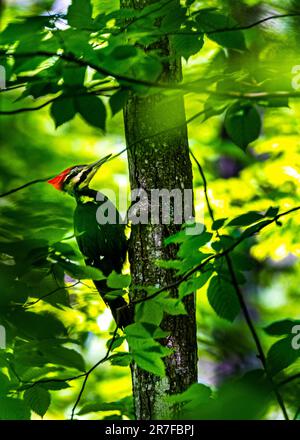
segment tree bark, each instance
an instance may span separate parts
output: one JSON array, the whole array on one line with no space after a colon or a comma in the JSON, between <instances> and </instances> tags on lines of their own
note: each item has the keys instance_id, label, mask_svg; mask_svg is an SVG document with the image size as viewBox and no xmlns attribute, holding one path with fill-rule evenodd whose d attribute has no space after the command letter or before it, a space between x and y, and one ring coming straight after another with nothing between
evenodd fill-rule
<instances>
[{"instance_id":1,"label":"tree bark","mask_svg":"<svg viewBox=\"0 0 300 440\"><path fill-rule=\"evenodd\" d=\"M124 111L125 132L128 149L128 158L131 190L141 188L150 195L151 189L193 189L192 170L189 154L188 141L184 104L182 96L165 97L158 93L147 97L131 95ZM195 303L195 295L189 295L184 301L188 315L172 316L165 316L161 327L171 335L163 340L162 344L174 350L173 354L165 359L167 377L160 378L141 369L136 364L132 364L132 380L136 419L167 419L176 417L176 407L172 407L164 399L165 395L181 393L197 380L197 353ZM172 224L142 224L132 225L129 249L129 258L133 285L153 285L157 287L167 285L175 280L174 273L157 267L156 260L161 259L167 260L176 257L177 247L164 247L164 239L178 231L181 226ZM160 81L173 82L181 79L181 62L176 58L173 62L165 64ZM121 0L121 7L141 8L157 0ZM168 55L171 50L169 41L165 38L155 48ZM134 291L130 293L134 299L142 293ZM175 297L178 291L174 290L170 293Z\"/></svg>"}]
</instances>

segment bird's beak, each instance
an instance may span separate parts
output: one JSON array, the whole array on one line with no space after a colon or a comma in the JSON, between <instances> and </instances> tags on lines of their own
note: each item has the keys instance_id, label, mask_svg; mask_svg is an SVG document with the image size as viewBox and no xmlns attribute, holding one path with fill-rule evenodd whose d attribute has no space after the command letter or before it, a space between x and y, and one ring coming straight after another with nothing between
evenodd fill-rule
<instances>
[{"instance_id":1,"label":"bird's beak","mask_svg":"<svg viewBox=\"0 0 300 440\"><path fill-rule=\"evenodd\" d=\"M93 163L89 165L88 164L87 170L90 172L94 171L95 172L105 163L109 160L112 155L113 154L110 154L106 156L105 157L100 159L101 160L96 161Z\"/></svg>"},{"instance_id":2,"label":"bird's beak","mask_svg":"<svg viewBox=\"0 0 300 440\"><path fill-rule=\"evenodd\" d=\"M86 169L87 177L85 181L85 185L88 185L100 167L109 160L112 155L111 153L103 158L89 165L87 165Z\"/></svg>"}]
</instances>

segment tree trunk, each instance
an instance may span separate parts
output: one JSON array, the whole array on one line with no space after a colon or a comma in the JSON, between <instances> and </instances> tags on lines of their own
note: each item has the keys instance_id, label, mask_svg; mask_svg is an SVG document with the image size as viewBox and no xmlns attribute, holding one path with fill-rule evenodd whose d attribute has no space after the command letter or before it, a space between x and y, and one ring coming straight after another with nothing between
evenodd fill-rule
<instances>
[{"instance_id":1,"label":"tree trunk","mask_svg":"<svg viewBox=\"0 0 300 440\"><path fill-rule=\"evenodd\" d=\"M188 189L192 190L192 169L189 155L187 131L183 98L179 96L166 98L159 94L143 97L132 94L124 111L125 131L127 144L131 190L142 188L149 196L151 189L183 190ZM197 380L197 352L195 306L194 294L185 298L187 315L165 317L161 326L171 334L162 342L164 345L174 350L174 354L165 359L167 376L160 378L140 369L136 364L132 365L132 380L136 419L164 419L176 417L176 409L164 401L165 395L181 393ZM178 231L181 227L171 222L169 225L161 224L142 224L132 225L129 252L129 258L133 285L165 286L176 280L173 273L157 267L156 260L161 259L167 260L176 257L176 247L164 247L164 239ZM160 81L173 82L181 79L181 63L178 59L170 64L166 63ZM140 8L156 1L142 0L121 0L121 6ZM166 38L154 47L169 55L171 49L168 40ZM135 298L142 293L132 291L131 296ZM174 290L170 293L175 297L178 291Z\"/></svg>"}]
</instances>

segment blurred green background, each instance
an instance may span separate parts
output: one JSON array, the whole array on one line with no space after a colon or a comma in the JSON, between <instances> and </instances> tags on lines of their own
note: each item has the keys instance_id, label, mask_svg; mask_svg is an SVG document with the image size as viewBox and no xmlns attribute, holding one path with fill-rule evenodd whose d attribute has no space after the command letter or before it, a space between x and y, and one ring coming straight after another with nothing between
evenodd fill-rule
<instances>
[{"instance_id":1,"label":"blurred green background","mask_svg":"<svg viewBox=\"0 0 300 440\"><path fill-rule=\"evenodd\" d=\"M300 204L300 102L296 99L290 101L289 108L260 108L264 124L263 134L245 153L234 145L227 137L223 127L223 116L216 116L204 122L198 119L189 125L190 146L204 168L209 183L209 193L217 218L233 217L246 211L256 210L263 211L272 206L278 206L282 212ZM89 163L110 152L116 154L124 148L123 120L121 112L109 120L106 134L89 126L78 117L56 130L47 108L36 112L29 112L11 117L1 116L1 129L0 194L34 179L51 176L72 165ZM249 241L243 248L254 264L254 269L245 273L246 281L244 292L264 346L266 350L276 340L263 332L262 328L271 322L285 318L299 319L300 311L299 299L300 255L299 233L300 217L296 214L284 219L281 227L274 225L267 228L256 238ZM56 191L46 183L41 183L0 200L1 268L1 290L5 288L5 282L11 263L5 251L5 243L20 240L44 240L67 243L78 253L72 233L72 212L75 204L70 197ZM242 318L230 324L217 317L208 304L204 288L197 292L198 345L199 349L199 381L205 384L216 386L251 369L260 368L253 345ZM63 290L31 307L31 311L52 311L70 330L69 337L79 340L81 344L67 343L82 354L88 365L92 365L105 354L109 333L113 328L110 315L101 302L90 281L69 289L69 298ZM244 72L254 72L257 82L269 80L270 90L282 89L286 81L292 81L291 68L300 62L295 49L298 36L291 21L273 22L268 28L254 29L246 33L248 45L257 46L256 58L237 56L233 62L242 64ZM90 378L81 403L93 402L115 402L131 395L130 367L111 366L108 362L96 370ZM102 168L93 181L93 188L113 190L124 202L128 196L128 175L126 155L124 154ZM216 43L207 40L200 54L191 58L183 67L185 80L219 72L224 54ZM54 8L63 13L68 2L50 1L6 1L2 26L15 14L35 14ZM44 419L67 419L80 387L80 381L72 381L71 387L52 393L52 402ZM37 267L25 276L37 295L29 294L36 299L55 288L56 280ZM130 417L130 398L124 401L124 411L111 410L90 414L82 418L107 418ZM284 389L284 397L292 409L299 407L300 382L294 382ZM190 93L185 96L187 116L191 116L203 107L204 95ZM194 171L195 191L199 216L205 207L201 178L195 166ZM1 107L7 109L12 108L16 93L1 93ZM28 253L28 249L16 248L16 257L24 267L24 274L30 257ZM271 405L261 415L265 418L281 418L276 406ZM300 360L286 369L282 376L299 372ZM17 335L12 327L7 329L8 344L12 343ZM18 104L25 107L32 104L32 98L26 98ZM266 8L278 7L278 2L263 2ZM262 5L260 1L246 1L249 6ZM294 44L286 36L286 30L290 30ZM108 7L112 2L102 1L100 7ZM212 6L218 2L198 2ZM204 222L210 228L209 216ZM66 303L57 305L57 298ZM72 278L64 280L71 285ZM24 374L30 376L24 365Z\"/></svg>"}]
</instances>

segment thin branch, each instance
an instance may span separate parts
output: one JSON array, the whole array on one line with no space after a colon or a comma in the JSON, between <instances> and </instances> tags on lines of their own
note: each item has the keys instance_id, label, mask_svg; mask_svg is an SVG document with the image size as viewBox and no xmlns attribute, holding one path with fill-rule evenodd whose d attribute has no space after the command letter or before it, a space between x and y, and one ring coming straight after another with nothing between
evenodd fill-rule
<instances>
[{"instance_id":1,"label":"thin branch","mask_svg":"<svg viewBox=\"0 0 300 440\"><path fill-rule=\"evenodd\" d=\"M58 378L40 379L36 381L32 382L26 382L21 379L23 378L18 377L19 382L23 384L22 389L29 389L40 384L53 383L70 382L78 379L87 377L101 364L108 360L113 344L115 341L119 327L115 328L109 347L105 356L99 361L95 364L87 371L78 375L70 377L62 378ZM81 393L80 398L81 398L84 388ZM79 398L78 404L79 403L80 399ZM75 412L76 406L74 410ZM86 385L86 380L85 383ZM77 402L78 398L76 401Z\"/></svg>"},{"instance_id":2,"label":"thin branch","mask_svg":"<svg viewBox=\"0 0 300 440\"><path fill-rule=\"evenodd\" d=\"M23 306L24 309L27 309L35 305L46 298L50 297L51 296L61 290L67 290L70 288L72 288L81 283L82 282L78 281L77 282L71 285L67 286L63 286L59 287L44 295L35 301L31 302L28 304Z\"/></svg>"},{"instance_id":3,"label":"thin branch","mask_svg":"<svg viewBox=\"0 0 300 440\"><path fill-rule=\"evenodd\" d=\"M54 176L51 176L46 178L36 179L25 184L21 186L8 191L2 194L0 194L0 198L6 197L7 196L24 189L30 186L38 183L42 183L46 182ZM201 110L195 114L185 121L182 125L178 125L171 128L166 129L147 137L147 140L165 133L167 131L178 128L182 127L192 122L201 116L205 114L205 110ZM110 160L114 159L122 154L128 150L132 149L134 147L145 140L145 138L141 138L131 144L127 147L123 148L120 152L116 153Z\"/></svg>"},{"instance_id":4,"label":"thin branch","mask_svg":"<svg viewBox=\"0 0 300 440\"><path fill-rule=\"evenodd\" d=\"M7 92L17 89L22 88L23 88L27 85L24 83L22 84L18 84L10 86L3 88L0 89L0 93Z\"/></svg>"},{"instance_id":5,"label":"thin branch","mask_svg":"<svg viewBox=\"0 0 300 440\"><path fill-rule=\"evenodd\" d=\"M62 101L66 99L74 99L78 97L93 95L97 96L103 94L103 92L112 91L112 90L116 90L120 87L106 87L106 88L93 91L94 90L88 88L86 92L76 93L72 95L68 95L62 94L49 100L38 106L34 107L22 108L14 110L0 111L0 115L13 115L28 112L36 111L41 109L57 101Z\"/></svg>"},{"instance_id":6,"label":"thin branch","mask_svg":"<svg viewBox=\"0 0 300 440\"><path fill-rule=\"evenodd\" d=\"M25 184L21 185L21 186L10 190L4 193L0 194L0 198L2 198L17 192L26 188L32 185L39 183L44 183L53 177L54 176L50 176L50 177L38 179L28 182Z\"/></svg>"},{"instance_id":7,"label":"thin branch","mask_svg":"<svg viewBox=\"0 0 300 440\"><path fill-rule=\"evenodd\" d=\"M267 22L273 20L285 18L300 17L300 13L289 13L285 14L282 14L270 16L264 18L250 24L246 25L238 26L231 28L227 28L214 30L206 32L205 32L207 35L212 34L228 32L237 31L248 30Z\"/></svg>"},{"instance_id":8,"label":"thin branch","mask_svg":"<svg viewBox=\"0 0 300 440\"><path fill-rule=\"evenodd\" d=\"M160 89L175 90L184 88L184 86L176 83L173 85L166 83L156 83L148 80L144 80L130 77L121 74L115 73L91 61L86 61L80 58L80 59L70 53L61 53L42 50L39 50L31 52L24 52L20 53L8 52L4 50L0 50L0 56L11 56L17 58L47 57L46 58L52 57L56 57L61 59L67 61L77 64L83 67L89 67L102 74L106 76L114 77L116 80L138 85Z\"/></svg>"},{"instance_id":9,"label":"thin branch","mask_svg":"<svg viewBox=\"0 0 300 440\"><path fill-rule=\"evenodd\" d=\"M236 26L228 28L224 28L214 29L207 31L188 31L180 30L172 32L165 32L149 34L152 36L163 37L163 36L184 35L182 36L191 35L199 35L199 36L204 34L209 35L213 35L223 33L231 32L235 32L252 29L253 28L272 20L282 19L283 18L287 18L300 17L300 13L289 13L285 14L281 14L277 15L269 16L247 25ZM200 11L195 11L196 13Z\"/></svg>"},{"instance_id":10,"label":"thin branch","mask_svg":"<svg viewBox=\"0 0 300 440\"><path fill-rule=\"evenodd\" d=\"M30 112L34 111L39 110L49 105L55 101L59 99L59 97L57 97L49 100L38 106L34 107L30 107L22 108L14 110L6 111L0 111L0 115L14 115L27 112Z\"/></svg>"},{"instance_id":11,"label":"thin branch","mask_svg":"<svg viewBox=\"0 0 300 440\"><path fill-rule=\"evenodd\" d=\"M229 253L225 254L225 258L233 286L235 291L243 314L247 325L254 341L258 354L258 358L259 358L265 371L267 377L272 387L278 403L282 411L285 420L289 420L289 418L283 399L274 382L272 377L269 373L265 354L253 321L249 312L248 308L238 281L237 277L232 260ZM208 188L207 181L205 176L204 171L200 163L195 156L193 152L191 152L192 157L196 163L203 182L203 187L207 206L212 223L214 223L215 219L213 209L210 202L208 194ZM217 228L216 233L220 240L221 236Z\"/></svg>"},{"instance_id":12,"label":"thin branch","mask_svg":"<svg viewBox=\"0 0 300 440\"><path fill-rule=\"evenodd\" d=\"M300 210L300 206L298 206L282 213L267 221L267 223L259 224L256 229L247 234L243 235L238 239L230 246L226 249L221 252L213 254L208 257L203 261L185 274L172 283L168 285L162 287L152 294L143 298L131 301L128 306L123 306L118 310L122 310L128 307L133 307L136 305L155 298L161 293L174 288L178 287L180 284L188 279L197 272L202 271L208 263L216 259L220 259L230 253L243 242L247 239L255 235L268 226L274 223L277 223L279 219L292 213Z\"/></svg>"},{"instance_id":13,"label":"thin branch","mask_svg":"<svg viewBox=\"0 0 300 440\"><path fill-rule=\"evenodd\" d=\"M300 379L300 373L296 373L298 374L295 374L284 379L276 385L279 387L283 386L290 383L291 382L295 380L296 380Z\"/></svg>"},{"instance_id":14,"label":"thin branch","mask_svg":"<svg viewBox=\"0 0 300 440\"><path fill-rule=\"evenodd\" d=\"M299 98L300 96L300 92L294 91L288 91L266 92L245 92L247 93L231 91L233 92L228 92L210 91L209 93L216 96L225 97L236 99L238 98L242 99L255 100L265 99L288 98Z\"/></svg>"},{"instance_id":15,"label":"thin branch","mask_svg":"<svg viewBox=\"0 0 300 440\"><path fill-rule=\"evenodd\" d=\"M85 373L85 377L79 393L71 412L71 420L75 419L74 418L75 413L76 409L79 404L86 386L88 379L90 375L97 367L103 363L108 360L111 351L114 343L116 339L118 330L119 329L118 324L115 329L106 353L104 357Z\"/></svg>"}]
</instances>

